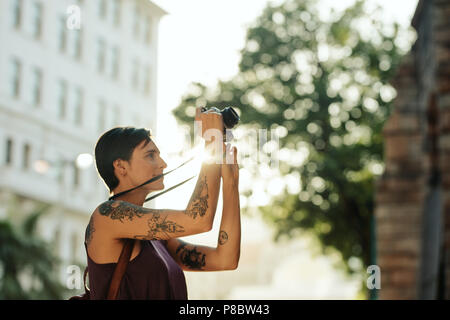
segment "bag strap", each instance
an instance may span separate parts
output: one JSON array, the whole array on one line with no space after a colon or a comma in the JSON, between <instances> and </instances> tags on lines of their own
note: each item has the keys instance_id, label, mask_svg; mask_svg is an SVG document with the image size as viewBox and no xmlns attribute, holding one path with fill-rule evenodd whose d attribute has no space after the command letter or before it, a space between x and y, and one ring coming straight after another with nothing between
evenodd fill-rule
<instances>
[{"instance_id":1,"label":"bag strap","mask_svg":"<svg viewBox=\"0 0 450 320\"><path fill-rule=\"evenodd\" d=\"M88 294L90 293L90 289L88 287L86 283L86 280L88 272L88 268L87 265L84 271L83 279L84 285L85 293Z\"/></svg>"},{"instance_id":2,"label":"bag strap","mask_svg":"<svg viewBox=\"0 0 450 320\"><path fill-rule=\"evenodd\" d=\"M114 271L107 296L107 300L115 300L117 297L118 291L129 261L135 243L135 239L126 239L119 258L118 262Z\"/></svg>"}]
</instances>

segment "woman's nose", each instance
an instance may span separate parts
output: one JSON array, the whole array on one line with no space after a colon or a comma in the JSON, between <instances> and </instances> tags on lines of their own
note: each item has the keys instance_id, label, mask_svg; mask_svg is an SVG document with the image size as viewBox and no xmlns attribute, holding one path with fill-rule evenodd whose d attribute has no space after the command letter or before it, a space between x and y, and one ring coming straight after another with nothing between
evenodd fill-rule
<instances>
[{"instance_id":1,"label":"woman's nose","mask_svg":"<svg viewBox=\"0 0 450 320\"><path fill-rule=\"evenodd\" d=\"M163 169L167 168L167 163L162 159L161 158L162 163L162 167Z\"/></svg>"}]
</instances>

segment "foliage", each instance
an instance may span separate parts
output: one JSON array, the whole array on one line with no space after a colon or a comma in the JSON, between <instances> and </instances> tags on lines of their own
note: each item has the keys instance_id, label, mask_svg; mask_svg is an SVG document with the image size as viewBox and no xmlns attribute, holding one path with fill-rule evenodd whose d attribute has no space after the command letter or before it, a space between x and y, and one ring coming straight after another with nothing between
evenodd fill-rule
<instances>
[{"instance_id":1,"label":"foliage","mask_svg":"<svg viewBox=\"0 0 450 320\"><path fill-rule=\"evenodd\" d=\"M194 107L205 104L221 108L231 105L236 107L241 117L241 127L269 128L279 133L279 156L279 175L299 177L302 189L297 192L286 191L272 199L269 205L259 208L265 218L276 226L277 236L298 234L298 230L313 231L325 248L337 249L341 253L348 272L364 272L350 263L352 257L360 258L364 267L370 264L370 220L374 210L374 181L383 172L383 147L382 126L389 115L395 91L389 84L402 57L409 49L410 42L397 24L388 25L381 20L379 8L367 13L363 0L341 12L333 12L328 19L321 17L317 6L320 1L292 0L276 6L269 5L247 33L246 44L242 51L238 74L230 80L218 82L217 88L212 89L195 82L173 113L180 123L191 125ZM255 182L263 165L251 168ZM307 157L298 165L299 150Z\"/></svg>"},{"instance_id":2,"label":"foliage","mask_svg":"<svg viewBox=\"0 0 450 320\"><path fill-rule=\"evenodd\" d=\"M49 206L43 206L25 215L27 217L17 226L9 220L0 220L0 299L61 299L63 294L63 287L55 278L55 268L57 267L58 261L49 248L49 245L36 234L36 227L39 219L47 210Z\"/></svg>"}]
</instances>

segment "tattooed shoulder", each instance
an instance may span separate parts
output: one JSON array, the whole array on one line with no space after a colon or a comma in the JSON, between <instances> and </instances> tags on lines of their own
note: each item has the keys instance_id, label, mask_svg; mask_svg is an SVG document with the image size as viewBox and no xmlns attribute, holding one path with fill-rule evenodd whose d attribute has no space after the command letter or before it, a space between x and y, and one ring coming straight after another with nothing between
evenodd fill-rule
<instances>
[{"instance_id":1,"label":"tattooed shoulder","mask_svg":"<svg viewBox=\"0 0 450 320\"><path fill-rule=\"evenodd\" d=\"M148 213L145 208L136 205L125 201L117 200L110 200L101 204L98 209L99 213L104 216L107 216L114 220L119 220L121 223L126 218L131 221L135 217L141 217L145 214Z\"/></svg>"},{"instance_id":2,"label":"tattooed shoulder","mask_svg":"<svg viewBox=\"0 0 450 320\"><path fill-rule=\"evenodd\" d=\"M91 216L88 226L86 228L85 237L85 241L88 246L92 240L93 236L94 231L95 232L93 216Z\"/></svg>"}]
</instances>

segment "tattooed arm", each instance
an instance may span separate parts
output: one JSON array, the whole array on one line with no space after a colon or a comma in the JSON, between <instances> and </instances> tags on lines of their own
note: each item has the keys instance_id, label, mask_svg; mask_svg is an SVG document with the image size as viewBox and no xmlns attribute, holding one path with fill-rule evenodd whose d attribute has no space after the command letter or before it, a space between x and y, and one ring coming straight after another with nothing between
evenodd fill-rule
<instances>
[{"instance_id":1,"label":"tattooed arm","mask_svg":"<svg viewBox=\"0 0 450 320\"><path fill-rule=\"evenodd\" d=\"M216 164L216 159L222 159L223 145L223 132L224 126L222 116L218 114L211 113L207 114L200 111L201 108L197 107L194 126L200 125L201 136L205 141L205 153L210 155L214 161L205 161L202 165L196 186L193 192L186 209L186 214L194 220L203 220L211 230L216 210L220 186L221 168L221 164Z\"/></svg>"},{"instance_id":2,"label":"tattooed arm","mask_svg":"<svg viewBox=\"0 0 450 320\"><path fill-rule=\"evenodd\" d=\"M233 268L237 268L240 256L241 236L240 202L239 197L238 185L232 182L228 182L224 179L223 188L223 207L221 223L220 227L217 252L220 259L223 260Z\"/></svg>"},{"instance_id":3,"label":"tattooed arm","mask_svg":"<svg viewBox=\"0 0 450 320\"><path fill-rule=\"evenodd\" d=\"M217 204L218 190L220 187L220 165L205 163L202 167L195 189L185 210L151 209L120 200L112 200L104 202L97 208L93 214L86 230L85 241L89 245L96 233L104 238L120 239L127 238L132 238L142 240L165 240L176 237L180 237L205 232L211 230Z\"/></svg>"},{"instance_id":4,"label":"tattooed arm","mask_svg":"<svg viewBox=\"0 0 450 320\"><path fill-rule=\"evenodd\" d=\"M217 159L222 159L222 155L224 144L222 143L223 139L223 132L224 126L222 116L214 113L202 113L201 108L197 107L194 125L199 129L202 137L205 141L205 153L211 156L212 161L205 161L202 165L196 186L187 206L186 210L186 214L194 220L204 220L211 230L216 210L220 186L221 168L221 164L215 164ZM200 129L196 126L200 125Z\"/></svg>"},{"instance_id":5,"label":"tattooed arm","mask_svg":"<svg viewBox=\"0 0 450 320\"><path fill-rule=\"evenodd\" d=\"M196 221L186 214L185 210L151 209L143 207L121 200L110 200L101 204L95 211L92 217L86 233L86 239L88 243L97 229L103 234L103 236L115 239L132 238L142 240L166 240L175 237L185 236L204 232L208 231L209 226L201 220Z\"/></svg>"},{"instance_id":6,"label":"tattooed arm","mask_svg":"<svg viewBox=\"0 0 450 320\"><path fill-rule=\"evenodd\" d=\"M185 211L187 215L195 221L198 220L202 220L208 226L208 230L211 230L216 212L220 186L220 176L221 164L213 164L203 163L196 185Z\"/></svg>"},{"instance_id":7,"label":"tattooed arm","mask_svg":"<svg viewBox=\"0 0 450 320\"><path fill-rule=\"evenodd\" d=\"M179 239L173 238L168 240L167 245L168 251L181 268L186 271L210 271L233 270L237 268L240 254L241 230L239 196L238 187L233 184L224 183L223 190L223 210L218 239L218 243L217 247L213 247L191 244Z\"/></svg>"},{"instance_id":8,"label":"tattooed arm","mask_svg":"<svg viewBox=\"0 0 450 320\"><path fill-rule=\"evenodd\" d=\"M205 163L202 167L195 189L185 210L151 209L136 205L125 201L117 200L112 200L104 202L97 208L92 217L86 232L86 241L88 245L96 229L101 230L104 235L117 239L126 238L133 238L143 240L165 240L176 237L180 237L205 232L211 230L217 205L218 193L220 186L220 164L209 164Z\"/></svg>"},{"instance_id":9,"label":"tattooed arm","mask_svg":"<svg viewBox=\"0 0 450 320\"><path fill-rule=\"evenodd\" d=\"M222 165L223 187L223 210L218 240L218 244L216 248L205 246L199 246L187 243L180 239L173 238L167 241L167 246L168 250L174 259L184 271L207 271L232 270L237 268L240 256L241 229L240 216L240 210L238 182L238 169L236 154L236 149L230 153L234 158L234 163L227 165Z\"/></svg>"}]
</instances>

